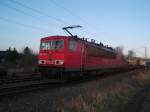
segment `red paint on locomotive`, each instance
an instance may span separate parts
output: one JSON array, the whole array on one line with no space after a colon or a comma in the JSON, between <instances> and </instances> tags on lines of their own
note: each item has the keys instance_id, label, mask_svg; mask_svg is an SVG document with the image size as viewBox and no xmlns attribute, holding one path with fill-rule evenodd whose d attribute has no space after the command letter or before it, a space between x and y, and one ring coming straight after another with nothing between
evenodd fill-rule
<instances>
[{"instance_id":1,"label":"red paint on locomotive","mask_svg":"<svg viewBox=\"0 0 150 112\"><path fill-rule=\"evenodd\" d=\"M38 64L40 68L50 68L48 69L55 68L63 68L64 71L78 71L85 70L83 71L92 70L115 68L120 68L125 66L127 64L126 63L121 55L117 54L113 49L97 44L75 37L67 36L50 36L41 39L41 44L38 59Z\"/></svg>"}]
</instances>

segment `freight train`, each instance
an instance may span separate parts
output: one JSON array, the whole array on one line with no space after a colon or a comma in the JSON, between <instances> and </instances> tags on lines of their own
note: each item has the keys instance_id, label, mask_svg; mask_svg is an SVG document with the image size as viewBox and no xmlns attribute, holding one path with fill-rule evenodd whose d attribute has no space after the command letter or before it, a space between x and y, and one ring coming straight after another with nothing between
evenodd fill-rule
<instances>
[{"instance_id":1,"label":"freight train","mask_svg":"<svg viewBox=\"0 0 150 112\"><path fill-rule=\"evenodd\" d=\"M98 73L106 72L127 67L127 63L121 54L118 54L113 48L106 46L105 46L101 43L97 43L96 44L94 40L90 41L87 41L87 39L74 36L66 29L71 28L75 28L71 26L72 27L64 27L63 29L67 31L67 32L72 35L68 36L49 36L41 39L40 49L38 57L38 62L39 70L42 74L43 75L47 77L60 78L76 77L81 76L90 75Z\"/></svg>"}]
</instances>

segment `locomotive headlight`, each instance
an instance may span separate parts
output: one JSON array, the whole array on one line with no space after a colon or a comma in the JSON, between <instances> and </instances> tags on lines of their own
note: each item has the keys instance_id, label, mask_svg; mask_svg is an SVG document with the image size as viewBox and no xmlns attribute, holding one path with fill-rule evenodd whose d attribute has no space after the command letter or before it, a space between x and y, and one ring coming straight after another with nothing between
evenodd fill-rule
<instances>
[{"instance_id":1,"label":"locomotive headlight","mask_svg":"<svg viewBox=\"0 0 150 112\"><path fill-rule=\"evenodd\" d=\"M38 64L45 64L47 62L44 60L40 60L39 59Z\"/></svg>"},{"instance_id":2,"label":"locomotive headlight","mask_svg":"<svg viewBox=\"0 0 150 112\"><path fill-rule=\"evenodd\" d=\"M64 63L64 61L62 60L55 60L55 64L58 65L63 65Z\"/></svg>"},{"instance_id":3,"label":"locomotive headlight","mask_svg":"<svg viewBox=\"0 0 150 112\"><path fill-rule=\"evenodd\" d=\"M59 60L59 62L61 65L65 63L64 62L63 60Z\"/></svg>"}]
</instances>

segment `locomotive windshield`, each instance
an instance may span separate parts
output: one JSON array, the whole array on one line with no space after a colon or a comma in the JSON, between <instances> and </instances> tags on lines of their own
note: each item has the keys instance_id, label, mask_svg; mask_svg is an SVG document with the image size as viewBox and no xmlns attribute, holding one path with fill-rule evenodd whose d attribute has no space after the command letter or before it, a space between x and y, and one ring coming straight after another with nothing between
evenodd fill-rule
<instances>
[{"instance_id":1,"label":"locomotive windshield","mask_svg":"<svg viewBox=\"0 0 150 112\"><path fill-rule=\"evenodd\" d=\"M62 40L51 40L47 41L42 41L41 44L41 49L44 50L58 50L63 48L64 46L64 41Z\"/></svg>"}]
</instances>

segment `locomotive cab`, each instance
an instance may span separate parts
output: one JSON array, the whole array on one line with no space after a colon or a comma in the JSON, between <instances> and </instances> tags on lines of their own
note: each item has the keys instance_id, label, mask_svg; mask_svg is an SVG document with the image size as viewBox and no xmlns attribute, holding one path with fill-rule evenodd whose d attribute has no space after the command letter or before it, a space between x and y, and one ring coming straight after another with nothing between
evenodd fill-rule
<instances>
[{"instance_id":1,"label":"locomotive cab","mask_svg":"<svg viewBox=\"0 0 150 112\"><path fill-rule=\"evenodd\" d=\"M63 66L64 62L64 53L63 53L65 49L65 39L61 38L47 37L49 38L45 38L41 39L41 42L39 55L38 60L39 58L38 64L41 66Z\"/></svg>"},{"instance_id":2,"label":"locomotive cab","mask_svg":"<svg viewBox=\"0 0 150 112\"><path fill-rule=\"evenodd\" d=\"M64 54L66 46L65 43L66 43L66 39L64 37L60 36L49 36L51 37L42 38L41 40L40 49L38 57L38 62L40 73L41 71L43 74L43 70L45 74L49 73L56 74L56 72L60 72L60 70L63 70L64 66L64 60L65 62Z\"/></svg>"}]
</instances>

